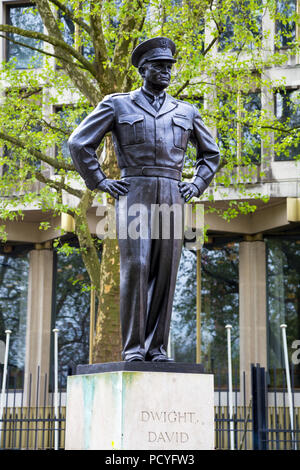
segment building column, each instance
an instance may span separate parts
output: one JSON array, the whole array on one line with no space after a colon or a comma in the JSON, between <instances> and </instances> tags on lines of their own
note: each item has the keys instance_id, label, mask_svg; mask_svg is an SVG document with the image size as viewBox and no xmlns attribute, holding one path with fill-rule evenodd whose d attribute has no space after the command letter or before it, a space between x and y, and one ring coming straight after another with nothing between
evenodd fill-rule
<instances>
[{"instance_id":1,"label":"building column","mask_svg":"<svg viewBox=\"0 0 300 470\"><path fill-rule=\"evenodd\" d=\"M251 363L258 363L263 367L267 367L267 317L266 294L266 248L262 237L257 236L253 237L247 237L247 241L241 242L239 250L239 313L240 339L240 366L241 386L243 383L243 372L245 372L246 382L246 398L248 403L251 396Z\"/></svg>"},{"instance_id":2,"label":"building column","mask_svg":"<svg viewBox=\"0 0 300 470\"><path fill-rule=\"evenodd\" d=\"M31 405L36 406L36 400L37 380L39 380L39 392L38 398L40 404L43 404L44 394L45 377L47 374L47 388L46 392L48 392L49 382L51 327L52 295L53 273L53 252L50 248L50 244L46 244L40 245L36 245L35 249L30 252L29 284L28 291L27 324L25 366L24 393L25 397L25 402L28 406L29 398L29 388L31 388ZM39 369L39 379L38 378L38 367ZM31 376L31 386L30 383L30 374Z\"/></svg>"}]
</instances>

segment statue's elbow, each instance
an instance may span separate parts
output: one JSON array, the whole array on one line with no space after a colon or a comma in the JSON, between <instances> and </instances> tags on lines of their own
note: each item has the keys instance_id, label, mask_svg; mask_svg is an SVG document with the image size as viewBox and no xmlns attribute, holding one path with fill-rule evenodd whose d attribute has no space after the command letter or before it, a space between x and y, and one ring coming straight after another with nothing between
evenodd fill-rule
<instances>
[{"instance_id":1,"label":"statue's elbow","mask_svg":"<svg viewBox=\"0 0 300 470\"><path fill-rule=\"evenodd\" d=\"M75 155L79 152L81 147L79 141L76 137L76 136L72 134L69 138L67 142L68 147L71 154L71 155Z\"/></svg>"}]
</instances>

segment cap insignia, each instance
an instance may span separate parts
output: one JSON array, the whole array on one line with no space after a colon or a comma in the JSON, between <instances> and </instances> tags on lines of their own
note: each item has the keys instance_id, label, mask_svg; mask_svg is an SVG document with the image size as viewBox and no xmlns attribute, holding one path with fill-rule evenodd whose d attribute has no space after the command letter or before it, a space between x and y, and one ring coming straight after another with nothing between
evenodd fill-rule
<instances>
[{"instance_id":1,"label":"cap insignia","mask_svg":"<svg viewBox=\"0 0 300 470\"><path fill-rule=\"evenodd\" d=\"M167 49L167 41L165 39L161 39L161 46L163 49Z\"/></svg>"}]
</instances>

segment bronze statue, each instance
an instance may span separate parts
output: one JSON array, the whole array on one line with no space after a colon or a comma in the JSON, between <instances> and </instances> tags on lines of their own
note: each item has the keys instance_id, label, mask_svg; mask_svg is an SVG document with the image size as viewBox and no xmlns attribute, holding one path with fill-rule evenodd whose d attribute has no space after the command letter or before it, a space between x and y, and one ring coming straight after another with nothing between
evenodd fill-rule
<instances>
[{"instance_id":1,"label":"bronze statue","mask_svg":"<svg viewBox=\"0 0 300 470\"><path fill-rule=\"evenodd\" d=\"M116 199L117 221L121 218L124 198L126 199L127 221L128 226L133 217L128 208L140 202L150 214L151 206L165 204L182 206L193 197L201 195L214 177L219 161L219 149L203 122L195 105L171 97L165 91L171 81L171 70L174 62L175 44L168 38L158 37L141 42L132 53L132 62L143 78L143 87L128 93L118 93L106 96L90 115L86 117L69 138L69 147L74 164L89 189L105 191ZM167 239L161 236L155 238L147 237L134 238L118 236L120 252L120 314L123 346L122 357L124 361L149 361L168 362L167 347L176 277L182 249L183 237L174 237L175 226L173 226ZM106 133L112 132L117 161L121 172L121 180L108 179L101 169L95 152ZM195 174L191 183L181 181L185 152L189 141L196 146L197 153Z\"/></svg>"}]
</instances>

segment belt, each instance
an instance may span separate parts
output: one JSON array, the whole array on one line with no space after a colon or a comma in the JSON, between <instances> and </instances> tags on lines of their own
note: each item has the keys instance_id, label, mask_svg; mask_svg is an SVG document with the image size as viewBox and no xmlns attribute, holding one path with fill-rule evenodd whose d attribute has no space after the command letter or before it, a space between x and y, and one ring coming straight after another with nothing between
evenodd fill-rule
<instances>
[{"instance_id":1,"label":"belt","mask_svg":"<svg viewBox=\"0 0 300 470\"><path fill-rule=\"evenodd\" d=\"M129 167L121 169L121 177L139 176L143 176L162 177L171 178L180 181L181 179L181 172L178 170L170 168L155 166L146 166L142 167Z\"/></svg>"}]
</instances>

